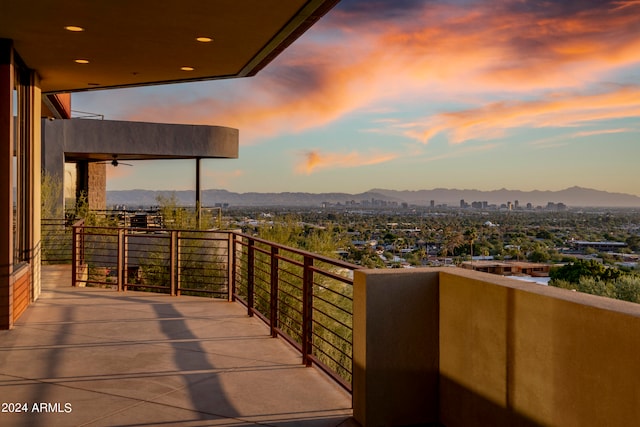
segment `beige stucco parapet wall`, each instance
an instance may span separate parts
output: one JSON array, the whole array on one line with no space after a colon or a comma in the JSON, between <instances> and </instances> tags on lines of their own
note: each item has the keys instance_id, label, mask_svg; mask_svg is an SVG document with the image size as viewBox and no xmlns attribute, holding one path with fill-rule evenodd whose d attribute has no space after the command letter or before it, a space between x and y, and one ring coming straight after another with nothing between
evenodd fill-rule
<instances>
[{"instance_id":1,"label":"beige stucco parapet wall","mask_svg":"<svg viewBox=\"0 0 640 427\"><path fill-rule=\"evenodd\" d=\"M465 426L539 426L632 425L640 419L640 305L517 281L493 275L459 269L439 269L391 270L364 270L355 272L354 295L354 417L365 426L382 426L439 423L448 427Z\"/></svg>"},{"instance_id":2,"label":"beige stucco parapet wall","mask_svg":"<svg viewBox=\"0 0 640 427\"><path fill-rule=\"evenodd\" d=\"M110 161L113 154L118 154L118 161L150 159L184 159L237 158L239 149L239 129L219 126L193 125L139 122L81 119L56 120L42 119L42 161L43 169L52 176L64 177L64 161ZM60 194L59 201L63 204L64 195ZM93 185L101 185L94 180Z\"/></svg>"}]
</instances>

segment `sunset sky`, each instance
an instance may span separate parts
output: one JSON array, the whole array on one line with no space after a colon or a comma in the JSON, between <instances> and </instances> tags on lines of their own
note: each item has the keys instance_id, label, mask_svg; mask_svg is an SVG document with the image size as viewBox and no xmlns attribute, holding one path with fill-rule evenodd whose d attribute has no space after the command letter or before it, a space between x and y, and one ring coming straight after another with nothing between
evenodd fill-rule
<instances>
[{"instance_id":1,"label":"sunset sky","mask_svg":"<svg viewBox=\"0 0 640 427\"><path fill-rule=\"evenodd\" d=\"M133 89L90 92L72 95L73 109L106 115L105 119L230 126L240 128L240 158L236 160L203 160L202 187L240 192L360 192L375 188L410 190L441 188L478 189L556 190L576 186L640 195L640 0L448 0L343 0L256 77ZM108 167L108 190L135 189L175 190L194 189L195 161L136 161L134 167Z\"/></svg>"}]
</instances>

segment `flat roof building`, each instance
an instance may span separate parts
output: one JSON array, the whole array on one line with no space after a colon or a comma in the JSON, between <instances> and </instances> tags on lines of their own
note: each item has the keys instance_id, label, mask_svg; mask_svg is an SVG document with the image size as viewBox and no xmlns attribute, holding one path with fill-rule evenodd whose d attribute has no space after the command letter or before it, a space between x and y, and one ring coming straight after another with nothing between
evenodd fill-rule
<instances>
[{"instance_id":1,"label":"flat roof building","mask_svg":"<svg viewBox=\"0 0 640 427\"><path fill-rule=\"evenodd\" d=\"M614 252L626 247L628 246L625 242L607 241L599 241L595 242L591 241L573 241L572 244L573 247L579 250L584 250L588 248L591 248L600 252Z\"/></svg>"},{"instance_id":2,"label":"flat roof building","mask_svg":"<svg viewBox=\"0 0 640 427\"><path fill-rule=\"evenodd\" d=\"M466 261L461 264L462 268L505 276L518 275L524 275L536 277L547 277L551 266L548 264L543 264L518 261L501 261L478 260L476 261Z\"/></svg>"}]
</instances>

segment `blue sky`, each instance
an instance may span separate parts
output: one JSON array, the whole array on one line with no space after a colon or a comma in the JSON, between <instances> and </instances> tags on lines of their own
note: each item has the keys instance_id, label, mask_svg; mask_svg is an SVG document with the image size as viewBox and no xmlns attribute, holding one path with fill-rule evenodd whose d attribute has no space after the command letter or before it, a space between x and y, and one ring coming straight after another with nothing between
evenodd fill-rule
<instances>
[{"instance_id":1,"label":"blue sky","mask_svg":"<svg viewBox=\"0 0 640 427\"><path fill-rule=\"evenodd\" d=\"M478 0L431 1L393 0L344 0L259 74L252 78L73 94L72 109L104 114L106 119L230 126L240 128L240 158L236 160L203 160L203 187L240 192L360 192L375 188L414 190L431 188L553 190L576 186L640 195L640 0L586 0L582 1ZM195 161L150 161L108 169L108 189L194 189Z\"/></svg>"}]
</instances>

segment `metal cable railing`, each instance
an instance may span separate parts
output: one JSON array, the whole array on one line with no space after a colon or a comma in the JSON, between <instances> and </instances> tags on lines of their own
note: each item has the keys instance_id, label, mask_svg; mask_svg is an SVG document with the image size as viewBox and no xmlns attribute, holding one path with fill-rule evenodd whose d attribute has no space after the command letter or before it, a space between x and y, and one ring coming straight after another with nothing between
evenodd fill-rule
<instances>
[{"instance_id":1,"label":"metal cable railing","mask_svg":"<svg viewBox=\"0 0 640 427\"><path fill-rule=\"evenodd\" d=\"M72 232L71 223L65 219L41 219L42 264L70 264L72 259L72 255L71 236Z\"/></svg>"},{"instance_id":2,"label":"metal cable railing","mask_svg":"<svg viewBox=\"0 0 640 427\"><path fill-rule=\"evenodd\" d=\"M315 364L323 369L350 392L353 372L352 355L353 271L361 267L250 236L232 233L233 245L234 297L247 306L249 315L257 315L270 325L272 336L280 335L301 351L305 365Z\"/></svg>"},{"instance_id":3,"label":"metal cable railing","mask_svg":"<svg viewBox=\"0 0 640 427\"><path fill-rule=\"evenodd\" d=\"M235 232L220 231L167 230L97 226L86 226L80 221L72 226L72 280L74 286L100 286L124 291L128 289L182 295L204 296L238 301L246 306L250 316L256 315L269 325L272 337L281 336L301 352L303 363L308 366L316 364L350 392L353 372L352 355L353 272L358 266Z\"/></svg>"}]
</instances>

